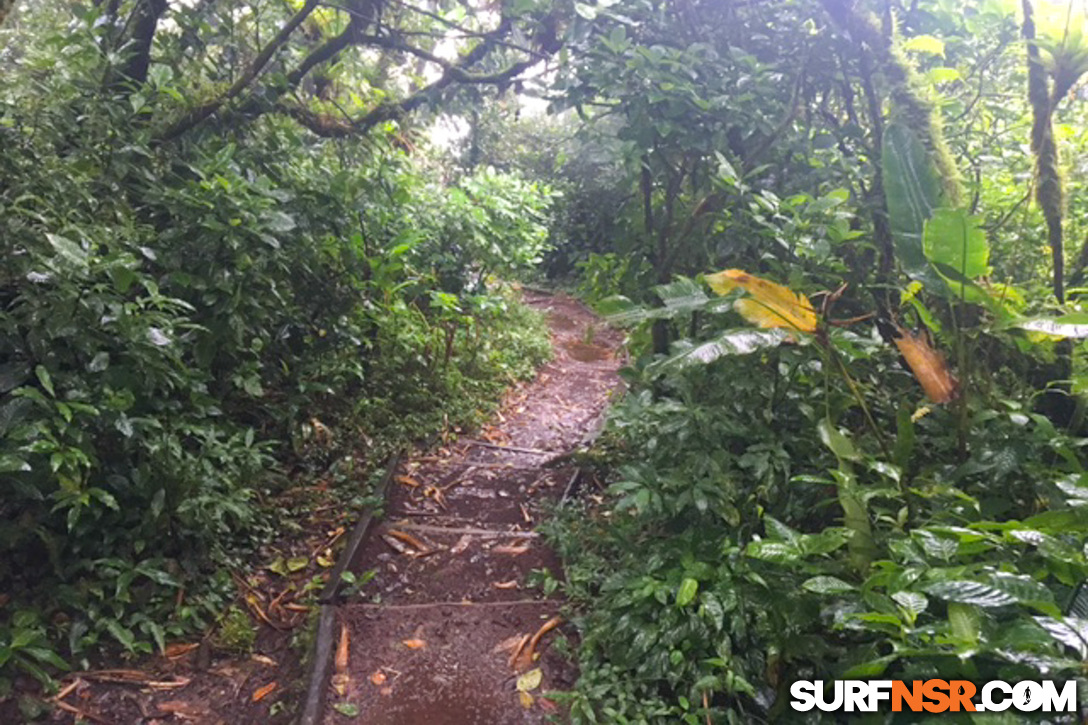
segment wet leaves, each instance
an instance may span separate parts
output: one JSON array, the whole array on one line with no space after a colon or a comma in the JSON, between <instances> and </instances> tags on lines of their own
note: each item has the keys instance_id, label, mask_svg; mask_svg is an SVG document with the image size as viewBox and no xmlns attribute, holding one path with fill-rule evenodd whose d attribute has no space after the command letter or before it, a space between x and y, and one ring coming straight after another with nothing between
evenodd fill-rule
<instances>
[{"instance_id":1,"label":"wet leaves","mask_svg":"<svg viewBox=\"0 0 1088 725\"><path fill-rule=\"evenodd\" d=\"M541 684L543 674L541 668L537 668L520 675L517 679L517 691L528 692L536 689Z\"/></svg>"},{"instance_id":2,"label":"wet leaves","mask_svg":"<svg viewBox=\"0 0 1088 725\"><path fill-rule=\"evenodd\" d=\"M286 558L280 556L264 568L274 573L285 577L302 570L308 566L310 558L301 556Z\"/></svg>"},{"instance_id":3,"label":"wet leaves","mask_svg":"<svg viewBox=\"0 0 1088 725\"><path fill-rule=\"evenodd\" d=\"M516 685L521 706L525 709L531 708L534 703L534 698L531 692L539 687L541 683L543 674L541 668L537 668L523 674L518 677Z\"/></svg>"}]
</instances>

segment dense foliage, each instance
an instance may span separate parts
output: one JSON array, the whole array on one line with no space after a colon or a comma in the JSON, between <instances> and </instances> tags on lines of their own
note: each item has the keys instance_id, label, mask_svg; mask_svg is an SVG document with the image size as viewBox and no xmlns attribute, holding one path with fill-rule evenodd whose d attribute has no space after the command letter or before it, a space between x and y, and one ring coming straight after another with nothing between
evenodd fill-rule
<instances>
[{"instance_id":1,"label":"dense foliage","mask_svg":"<svg viewBox=\"0 0 1088 725\"><path fill-rule=\"evenodd\" d=\"M365 492L366 473L397 444L479 419L510 381L530 374L549 351L543 327L501 283L532 267L546 248L552 191L535 183L483 167L444 180L388 126L362 138L325 139L283 114L269 113L206 133L200 128L166 142L156 118L181 104L185 95L216 78L194 77L184 35L160 37L145 78L102 84L129 55L107 53L114 30L101 7L54 29L45 15L26 10L10 40L0 87L0 387L0 697L18 670L48 679L43 669L119 649L148 653L173 637L214 623L232 596L230 575L255 545L288 527L277 497L298 476L341 480L344 505ZM220 35L230 14L205 18L217 31L186 24L208 4L177 9L175 20L225 53L242 49Z\"/></svg>"},{"instance_id":2,"label":"dense foliage","mask_svg":"<svg viewBox=\"0 0 1088 725\"><path fill-rule=\"evenodd\" d=\"M628 395L616 405L596 458L607 488L564 510L549 532L567 560L566 588L578 619L581 680L569 697L574 722L795 722L785 695L793 680L849 677L1080 678L1088 624L1086 435L1088 219L1085 7L1069 0L645 0L349 3L103 0L16 9L0 1L0 426L0 680L96 654L107 641L141 653L228 607L225 569L270 532L268 508L291 477L356 478L394 442L472 419L510 378L526 375L547 352L541 326L499 283L532 270L571 285L629 332Z\"/></svg>"},{"instance_id":3,"label":"dense foliage","mask_svg":"<svg viewBox=\"0 0 1088 725\"><path fill-rule=\"evenodd\" d=\"M1075 271L1086 224L1081 208L1084 104L1068 94L1084 72L1083 9L1041 5L1034 9L1038 43L1024 46L1023 8L998 1L894 3L787 2L666 4L631 1L581 7L589 24L564 78L565 98L612 131L627 192L616 239L584 255L582 288L628 330L636 361L626 373L630 392L615 408L600 456L610 482L602 497L570 511L551 530L568 563L566 588L580 610L582 680L571 699L575 722L793 722L788 685L799 679L865 678L1066 679L1082 676L1084 618L1079 588L1087 576L1082 382L1081 271ZM1051 156L1026 85L1033 60L1024 47L1040 51ZM723 279L752 279L738 270L704 278L725 297L709 293L699 274L738 267L803 292L748 284L746 295ZM1050 203L1055 187L1065 198L1056 241Z\"/></svg>"}]
</instances>

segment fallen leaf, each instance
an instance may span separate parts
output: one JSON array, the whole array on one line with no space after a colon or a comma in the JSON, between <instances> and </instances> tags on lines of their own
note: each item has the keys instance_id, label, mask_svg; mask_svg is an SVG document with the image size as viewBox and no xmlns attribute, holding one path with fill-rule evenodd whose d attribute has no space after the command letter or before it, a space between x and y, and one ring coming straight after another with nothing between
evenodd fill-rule
<instances>
[{"instance_id":1,"label":"fallen leaf","mask_svg":"<svg viewBox=\"0 0 1088 725\"><path fill-rule=\"evenodd\" d=\"M289 573L287 566L286 561L283 557L279 557L265 567L268 570L281 576L287 576Z\"/></svg>"},{"instance_id":2,"label":"fallen leaf","mask_svg":"<svg viewBox=\"0 0 1088 725\"><path fill-rule=\"evenodd\" d=\"M342 624L341 627L340 637L335 658L335 668L337 673L346 673L348 668L350 639L349 630L347 624Z\"/></svg>"},{"instance_id":3,"label":"fallen leaf","mask_svg":"<svg viewBox=\"0 0 1088 725\"><path fill-rule=\"evenodd\" d=\"M492 553L516 556L526 553L530 550L530 544L526 543L519 545L504 545L496 546L492 549Z\"/></svg>"},{"instance_id":4,"label":"fallen leaf","mask_svg":"<svg viewBox=\"0 0 1088 725\"><path fill-rule=\"evenodd\" d=\"M545 634L559 625L563 621L561 617L555 616L550 619L541 626L532 636L527 644L514 659L515 665L515 670L519 671L527 669L537 658L536 649L540 641Z\"/></svg>"},{"instance_id":5,"label":"fallen leaf","mask_svg":"<svg viewBox=\"0 0 1088 725\"><path fill-rule=\"evenodd\" d=\"M199 647L199 643L174 643L166 646L164 653L167 658L178 658Z\"/></svg>"},{"instance_id":6,"label":"fallen leaf","mask_svg":"<svg viewBox=\"0 0 1088 725\"><path fill-rule=\"evenodd\" d=\"M274 681L266 685L255 690L252 696L252 702L258 702L274 691L278 686L278 682Z\"/></svg>"},{"instance_id":7,"label":"fallen leaf","mask_svg":"<svg viewBox=\"0 0 1088 725\"><path fill-rule=\"evenodd\" d=\"M174 700L159 703L155 706L160 713L176 716L183 719L198 720L207 716L209 712L207 709L186 701Z\"/></svg>"},{"instance_id":8,"label":"fallen leaf","mask_svg":"<svg viewBox=\"0 0 1088 725\"><path fill-rule=\"evenodd\" d=\"M428 553L433 549L421 541L417 538L408 533L393 529L388 530L389 536L409 545L421 553Z\"/></svg>"},{"instance_id":9,"label":"fallen leaf","mask_svg":"<svg viewBox=\"0 0 1088 725\"><path fill-rule=\"evenodd\" d=\"M408 546L407 546L395 538L384 533L381 537L383 541L398 553L403 554L408 554L412 553Z\"/></svg>"},{"instance_id":10,"label":"fallen leaf","mask_svg":"<svg viewBox=\"0 0 1088 725\"><path fill-rule=\"evenodd\" d=\"M533 696L529 693L524 691L519 691L518 695L521 706L525 709L529 709L533 706L534 700Z\"/></svg>"},{"instance_id":11,"label":"fallen leaf","mask_svg":"<svg viewBox=\"0 0 1088 725\"><path fill-rule=\"evenodd\" d=\"M414 488L418 488L421 484L416 480L409 476L398 476L396 479L398 483L407 486Z\"/></svg>"},{"instance_id":12,"label":"fallen leaf","mask_svg":"<svg viewBox=\"0 0 1088 725\"><path fill-rule=\"evenodd\" d=\"M526 639L529 635L520 634L516 634L499 643L493 648L492 653L495 654L506 651L509 651L520 645L522 641Z\"/></svg>"},{"instance_id":13,"label":"fallen leaf","mask_svg":"<svg viewBox=\"0 0 1088 725\"><path fill-rule=\"evenodd\" d=\"M514 648L507 664L512 668L519 669L518 665L521 654L532 637L530 634L523 634Z\"/></svg>"},{"instance_id":14,"label":"fallen leaf","mask_svg":"<svg viewBox=\"0 0 1088 725\"><path fill-rule=\"evenodd\" d=\"M342 697L346 695L350 681L350 676L345 673L337 673L332 676L331 683L334 691L337 695Z\"/></svg>"},{"instance_id":15,"label":"fallen leaf","mask_svg":"<svg viewBox=\"0 0 1088 725\"><path fill-rule=\"evenodd\" d=\"M451 554L460 554L464 552L472 542L472 537L466 534L461 536L454 546L449 550Z\"/></svg>"},{"instance_id":16,"label":"fallen leaf","mask_svg":"<svg viewBox=\"0 0 1088 725\"><path fill-rule=\"evenodd\" d=\"M387 678L385 674L379 670L373 673L369 678L372 684L376 686L381 686L386 682Z\"/></svg>"},{"instance_id":17,"label":"fallen leaf","mask_svg":"<svg viewBox=\"0 0 1088 725\"><path fill-rule=\"evenodd\" d=\"M515 589L518 587L518 583L516 579L503 582L493 582L492 585L495 588L504 590Z\"/></svg>"},{"instance_id":18,"label":"fallen leaf","mask_svg":"<svg viewBox=\"0 0 1088 725\"><path fill-rule=\"evenodd\" d=\"M339 713L348 717L356 717L359 713L359 707L353 703L347 702L342 702L333 704L333 709Z\"/></svg>"},{"instance_id":19,"label":"fallen leaf","mask_svg":"<svg viewBox=\"0 0 1088 725\"><path fill-rule=\"evenodd\" d=\"M252 654L251 659L259 663L263 664L267 666L273 667L277 666L277 662L270 657L264 655L258 654Z\"/></svg>"},{"instance_id":20,"label":"fallen leaf","mask_svg":"<svg viewBox=\"0 0 1088 725\"><path fill-rule=\"evenodd\" d=\"M190 678L175 676L175 679L170 681L149 681L144 684L151 689L167 690L185 688L191 682Z\"/></svg>"},{"instance_id":21,"label":"fallen leaf","mask_svg":"<svg viewBox=\"0 0 1088 725\"><path fill-rule=\"evenodd\" d=\"M422 649L426 647L426 643L424 640L416 638L402 640L402 644L406 647L410 649Z\"/></svg>"},{"instance_id":22,"label":"fallen leaf","mask_svg":"<svg viewBox=\"0 0 1088 725\"><path fill-rule=\"evenodd\" d=\"M556 713L558 710L558 706L552 701L544 697L537 698L537 703L540 708L546 712L551 713Z\"/></svg>"},{"instance_id":23,"label":"fallen leaf","mask_svg":"<svg viewBox=\"0 0 1088 725\"><path fill-rule=\"evenodd\" d=\"M529 692L539 687L542 681L542 671L539 667L521 675L517 678L516 689L520 692Z\"/></svg>"},{"instance_id":24,"label":"fallen leaf","mask_svg":"<svg viewBox=\"0 0 1088 725\"><path fill-rule=\"evenodd\" d=\"M391 695L393 691L393 687L384 687L379 690L379 693L383 696L387 696Z\"/></svg>"}]
</instances>

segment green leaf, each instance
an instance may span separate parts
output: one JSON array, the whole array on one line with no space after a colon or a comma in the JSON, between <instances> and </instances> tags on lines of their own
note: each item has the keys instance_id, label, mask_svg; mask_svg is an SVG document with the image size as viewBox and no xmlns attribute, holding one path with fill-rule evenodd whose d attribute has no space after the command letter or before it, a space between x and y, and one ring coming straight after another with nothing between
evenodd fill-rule
<instances>
[{"instance_id":1,"label":"green leaf","mask_svg":"<svg viewBox=\"0 0 1088 725\"><path fill-rule=\"evenodd\" d=\"M0 454L0 473L19 472L25 472L33 470L27 461L17 456L6 454Z\"/></svg>"},{"instance_id":2,"label":"green leaf","mask_svg":"<svg viewBox=\"0 0 1088 725\"><path fill-rule=\"evenodd\" d=\"M135 635L128 629L113 619L104 619L104 625L109 632L114 638L118 642L130 652L135 652Z\"/></svg>"},{"instance_id":3,"label":"green leaf","mask_svg":"<svg viewBox=\"0 0 1088 725\"><path fill-rule=\"evenodd\" d=\"M699 585L697 580L693 578L688 577L683 579L676 596L676 603L678 607L685 607L693 601L698 591Z\"/></svg>"},{"instance_id":4,"label":"green leaf","mask_svg":"<svg viewBox=\"0 0 1088 725\"><path fill-rule=\"evenodd\" d=\"M907 126L898 123L888 125L884 133L882 147L883 170L882 175L890 223L897 255L904 270L912 278L933 281L924 252L923 239L925 223L940 204L941 193L939 184L924 146Z\"/></svg>"},{"instance_id":5,"label":"green leaf","mask_svg":"<svg viewBox=\"0 0 1088 725\"><path fill-rule=\"evenodd\" d=\"M1076 651L1082 659L1088 658L1088 620L1067 616L1060 619L1042 616L1035 616L1035 621L1056 641Z\"/></svg>"},{"instance_id":6,"label":"green leaf","mask_svg":"<svg viewBox=\"0 0 1088 725\"><path fill-rule=\"evenodd\" d=\"M859 461L860 457L851 440L827 419L823 418L819 422L817 426L820 439L840 460Z\"/></svg>"},{"instance_id":7,"label":"green leaf","mask_svg":"<svg viewBox=\"0 0 1088 725\"><path fill-rule=\"evenodd\" d=\"M923 242L925 255L931 262L947 265L969 279L978 278L989 273L989 244L976 216L968 214L965 210L942 207L934 211L932 217L925 222Z\"/></svg>"},{"instance_id":8,"label":"green leaf","mask_svg":"<svg viewBox=\"0 0 1088 725\"><path fill-rule=\"evenodd\" d=\"M337 712L348 717L356 717L359 713L359 707L353 703L347 702L333 703L333 709Z\"/></svg>"},{"instance_id":9,"label":"green leaf","mask_svg":"<svg viewBox=\"0 0 1088 725\"><path fill-rule=\"evenodd\" d=\"M855 590L854 586L834 576L815 576L802 583L802 588L815 594L822 595L831 595L847 593Z\"/></svg>"},{"instance_id":10,"label":"green leaf","mask_svg":"<svg viewBox=\"0 0 1088 725\"><path fill-rule=\"evenodd\" d=\"M725 331L712 340L696 344L684 341L674 345L674 355L647 366L647 373L658 374L667 369L679 370L696 365L705 365L723 357L737 355L746 355L760 350L780 346L790 335L782 329L760 330L746 328Z\"/></svg>"},{"instance_id":11,"label":"green leaf","mask_svg":"<svg viewBox=\"0 0 1088 725\"><path fill-rule=\"evenodd\" d=\"M55 397L55 391L51 377L47 369L42 365L37 365L35 369L35 373L42 386L50 396Z\"/></svg>"},{"instance_id":12,"label":"green leaf","mask_svg":"<svg viewBox=\"0 0 1088 725\"><path fill-rule=\"evenodd\" d=\"M23 384L29 376L30 372L29 364L19 361L0 363L0 394L5 393Z\"/></svg>"},{"instance_id":13,"label":"green leaf","mask_svg":"<svg viewBox=\"0 0 1088 725\"><path fill-rule=\"evenodd\" d=\"M61 261L65 266L72 267L86 267L88 263L88 255L79 244L62 236L54 234L45 234L46 237L56 254L55 258Z\"/></svg>"},{"instance_id":14,"label":"green leaf","mask_svg":"<svg viewBox=\"0 0 1088 725\"><path fill-rule=\"evenodd\" d=\"M928 70L925 75L930 82L934 84L954 82L961 79L962 75L957 69L946 67L935 67Z\"/></svg>"},{"instance_id":15,"label":"green leaf","mask_svg":"<svg viewBox=\"0 0 1088 725\"><path fill-rule=\"evenodd\" d=\"M1088 313L1073 313L1054 318L1036 318L1019 321L1014 324L1015 327L1026 330L1066 338L1081 338L1088 337Z\"/></svg>"},{"instance_id":16,"label":"green leaf","mask_svg":"<svg viewBox=\"0 0 1088 725\"><path fill-rule=\"evenodd\" d=\"M930 55L944 57L945 49L944 42L937 38L931 35L919 35L908 39L902 43L903 49L909 51Z\"/></svg>"},{"instance_id":17,"label":"green leaf","mask_svg":"<svg viewBox=\"0 0 1088 725\"><path fill-rule=\"evenodd\" d=\"M981 618L979 610L970 604L955 602L950 602L948 606L948 615L950 630L953 636L958 640L973 646L977 644L979 640Z\"/></svg>"},{"instance_id":18,"label":"green leaf","mask_svg":"<svg viewBox=\"0 0 1088 725\"><path fill-rule=\"evenodd\" d=\"M110 356L108 352L98 352L87 366L87 370L94 373L103 372L108 368L110 360Z\"/></svg>"},{"instance_id":19,"label":"green leaf","mask_svg":"<svg viewBox=\"0 0 1088 725\"><path fill-rule=\"evenodd\" d=\"M800 558L800 552L795 546L779 541L756 540L748 544L745 553L750 557L767 561L784 564L796 561Z\"/></svg>"},{"instance_id":20,"label":"green leaf","mask_svg":"<svg viewBox=\"0 0 1088 725\"><path fill-rule=\"evenodd\" d=\"M895 602L911 615L912 620L925 611L928 606L928 599L922 594L917 592L903 591L892 593L891 597Z\"/></svg>"},{"instance_id":21,"label":"green leaf","mask_svg":"<svg viewBox=\"0 0 1088 725\"><path fill-rule=\"evenodd\" d=\"M991 585L975 581L961 580L953 580L935 583L926 588L926 592L931 595L947 601L986 607L999 607L1015 603L1015 599L1010 595Z\"/></svg>"}]
</instances>

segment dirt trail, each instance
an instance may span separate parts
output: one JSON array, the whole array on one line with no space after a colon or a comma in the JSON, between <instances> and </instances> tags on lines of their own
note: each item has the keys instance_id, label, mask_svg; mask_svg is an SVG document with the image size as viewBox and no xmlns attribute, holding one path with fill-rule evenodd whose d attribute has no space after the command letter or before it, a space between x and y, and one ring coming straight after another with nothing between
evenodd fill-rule
<instances>
[{"instance_id":1,"label":"dirt trail","mask_svg":"<svg viewBox=\"0 0 1088 725\"><path fill-rule=\"evenodd\" d=\"M534 631L559 611L561 600L546 599L526 582L533 569L560 573L557 559L533 532L549 502L561 498L575 470L564 458L597 426L611 391L618 386L616 353L621 339L572 298L525 292L526 303L547 312L556 356L532 382L513 390L489 426L444 449L411 457L397 472L385 519L362 547L355 573L376 572L363 588L366 602L379 595L381 604L342 604L336 630L346 623L350 637L348 680L336 679L344 693L329 689L324 722L333 725L463 725L543 722L549 703L538 697L527 711L519 704L509 652L494 652L497 643ZM304 673L295 639L307 624L309 607L295 605L299 591L330 564L314 564L317 553L332 559L331 542L346 534L352 523L338 507L322 506L319 487L306 487L319 501L302 531L268 548L267 557L311 559L309 566L288 576L259 569L237 579L255 616L263 615L253 654L234 656L196 642L170 644L165 657L151 656L125 668L74 673L62 681L61 697L49 722L92 722L107 725L262 725L288 722L293 702L301 709ZM542 682L533 692L570 687L576 672L551 648L559 631L544 635L539 645ZM425 556L412 556L412 539L431 551ZM0 724L22 720L0 708ZM333 705L357 707L358 715L343 715ZM414 649L403 640L419 640L424 646Z\"/></svg>"},{"instance_id":2,"label":"dirt trail","mask_svg":"<svg viewBox=\"0 0 1088 725\"><path fill-rule=\"evenodd\" d=\"M337 631L346 626L350 639L348 666L330 685L324 722L331 725L353 722L375 725L500 725L544 722L556 706L537 696L527 709L519 699L511 647L500 647L536 631L560 610L561 599L544 597L527 582L534 569L560 574L558 560L532 531L546 513L546 503L561 498L576 470L564 460L598 425L610 394L618 387L618 337L571 297L525 293L527 303L548 313L556 355L533 382L513 392L495 419L471 440L464 439L434 454L409 459L398 472L385 519L362 549L355 574L373 576L362 589L366 599L380 598L380 603L353 603L340 606ZM567 660L551 649L558 632L552 631L540 638L537 661L521 669L541 669L542 681L532 694L570 687L576 674Z\"/></svg>"}]
</instances>

